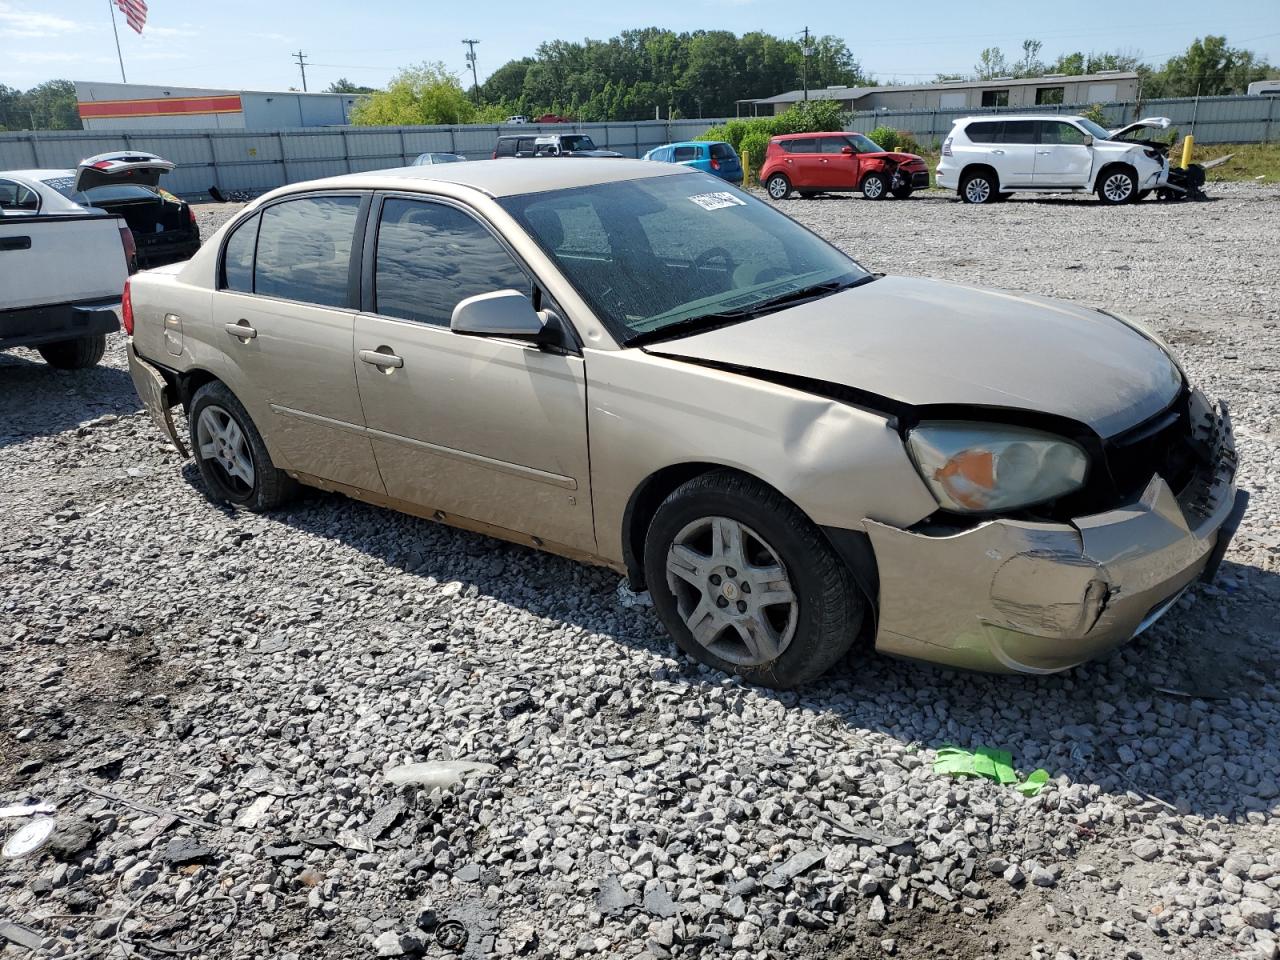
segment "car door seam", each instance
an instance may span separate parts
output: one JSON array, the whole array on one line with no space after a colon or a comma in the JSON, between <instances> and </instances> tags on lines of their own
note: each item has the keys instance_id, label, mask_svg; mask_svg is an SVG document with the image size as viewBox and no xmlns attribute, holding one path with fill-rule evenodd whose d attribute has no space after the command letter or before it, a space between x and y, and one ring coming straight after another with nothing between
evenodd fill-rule
<instances>
[{"instance_id":1,"label":"car door seam","mask_svg":"<svg viewBox=\"0 0 1280 960\"><path fill-rule=\"evenodd\" d=\"M366 428L366 432L372 439L383 440L434 453L448 458L478 465L524 478L571 490L578 490L576 479L527 466L493 458L422 440L372 428Z\"/></svg>"}]
</instances>

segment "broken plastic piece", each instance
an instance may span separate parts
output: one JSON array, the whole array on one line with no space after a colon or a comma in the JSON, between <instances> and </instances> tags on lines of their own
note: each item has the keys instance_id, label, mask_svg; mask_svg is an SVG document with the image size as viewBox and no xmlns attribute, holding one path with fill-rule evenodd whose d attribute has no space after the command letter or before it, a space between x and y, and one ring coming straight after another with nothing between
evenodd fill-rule
<instances>
[{"instance_id":1,"label":"broken plastic piece","mask_svg":"<svg viewBox=\"0 0 1280 960\"><path fill-rule=\"evenodd\" d=\"M1023 783L1017 785L1016 789L1025 796L1030 797L1037 796L1049 781L1049 773L1041 767L1031 773Z\"/></svg>"},{"instance_id":2,"label":"broken plastic piece","mask_svg":"<svg viewBox=\"0 0 1280 960\"><path fill-rule=\"evenodd\" d=\"M971 752L957 747L945 746L938 750L934 765L934 773L967 776L980 776L1003 784L1016 783L1018 778L1012 766L1011 754L1007 751L981 746Z\"/></svg>"},{"instance_id":3,"label":"broken plastic piece","mask_svg":"<svg viewBox=\"0 0 1280 960\"><path fill-rule=\"evenodd\" d=\"M35 803L24 805L13 805L0 808L0 818L15 818L36 815L50 815L56 812L55 806L48 803Z\"/></svg>"},{"instance_id":4,"label":"broken plastic piece","mask_svg":"<svg viewBox=\"0 0 1280 960\"><path fill-rule=\"evenodd\" d=\"M444 789L474 774L486 775L499 773L499 768L493 764L463 760L449 760L406 764L388 769L384 774L389 781L397 785L415 784L430 790L438 787Z\"/></svg>"}]
</instances>

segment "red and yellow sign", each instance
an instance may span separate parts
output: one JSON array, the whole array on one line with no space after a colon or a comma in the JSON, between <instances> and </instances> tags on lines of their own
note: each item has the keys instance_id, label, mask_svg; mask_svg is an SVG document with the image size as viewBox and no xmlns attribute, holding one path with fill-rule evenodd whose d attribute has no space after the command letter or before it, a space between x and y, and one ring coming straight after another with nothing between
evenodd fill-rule
<instances>
[{"instance_id":1,"label":"red and yellow sign","mask_svg":"<svg viewBox=\"0 0 1280 960\"><path fill-rule=\"evenodd\" d=\"M187 97L171 97L148 99L87 101L77 102L81 119L102 118L114 118L229 113L241 112L243 108L240 95L226 95Z\"/></svg>"}]
</instances>

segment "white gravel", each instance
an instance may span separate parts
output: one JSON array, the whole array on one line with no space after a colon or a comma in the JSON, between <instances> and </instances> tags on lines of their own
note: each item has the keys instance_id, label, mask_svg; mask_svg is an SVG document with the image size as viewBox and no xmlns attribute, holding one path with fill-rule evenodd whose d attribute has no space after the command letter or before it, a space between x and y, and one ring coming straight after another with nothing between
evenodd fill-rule
<instances>
[{"instance_id":1,"label":"white gravel","mask_svg":"<svg viewBox=\"0 0 1280 960\"><path fill-rule=\"evenodd\" d=\"M116 336L99 370L59 374L22 350L0 356L0 699L0 806L35 797L59 805L54 845L0 870L0 916L34 930L35 956L120 956L121 943L161 944L202 957L449 956L465 932L463 955L719 957L1275 957L1280 905L1280 473L1276 378L1280 365L1280 189L1215 184L1212 202L1105 209L1090 200L1022 200L976 209L935 194L877 204L853 198L786 202L782 207L878 270L969 280L1111 306L1153 322L1178 348L1192 377L1231 402L1252 506L1216 585L1200 587L1149 633L1103 661L1048 679L971 676L866 655L796 696L752 689L679 658L648 607L620 602L616 575L318 493L271 517L219 510L139 408ZM932 774L932 751L944 744L1004 746L1024 774L1042 766L1055 778L1041 797ZM463 758L496 764L501 771L431 795L387 783L383 769L402 762ZM201 208L205 228L233 206Z\"/></svg>"}]
</instances>

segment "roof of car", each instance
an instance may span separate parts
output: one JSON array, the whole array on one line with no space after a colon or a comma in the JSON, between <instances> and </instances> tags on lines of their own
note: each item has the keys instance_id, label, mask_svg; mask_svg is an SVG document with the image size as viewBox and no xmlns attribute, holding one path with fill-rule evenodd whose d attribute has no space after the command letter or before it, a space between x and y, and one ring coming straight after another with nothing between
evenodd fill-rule
<instances>
[{"instance_id":1,"label":"roof of car","mask_svg":"<svg viewBox=\"0 0 1280 960\"><path fill-rule=\"evenodd\" d=\"M398 168L337 176L307 183L305 188L313 189L318 185L333 188L411 190L415 181L440 181L472 188L494 197L508 196L590 186L605 183L674 175L694 175L690 168L619 158L543 158L539 159L492 159L452 164ZM299 188L304 184L292 184L289 188Z\"/></svg>"},{"instance_id":2,"label":"roof of car","mask_svg":"<svg viewBox=\"0 0 1280 960\"><path fill-rule=\"evenodd\" d=\"M1079 115L1053 114L991 114L989 115L979 115L956 118L954 123L959 124L974 121L1041 120L1079 120L1084 118Z\"/></svg>"},{"instance_id":3,"label":"roof of car","mask_svg":"<svg viewBox=\"0 0 1280 960\"><path fill-rule=\"evenodd\" d=\"M22 170L0 170L0 177L6 178L36 180L42 181L51 178L60 178L75 175L75 171L68 169L24 169Z\"/></svg>"}]
</instances>

